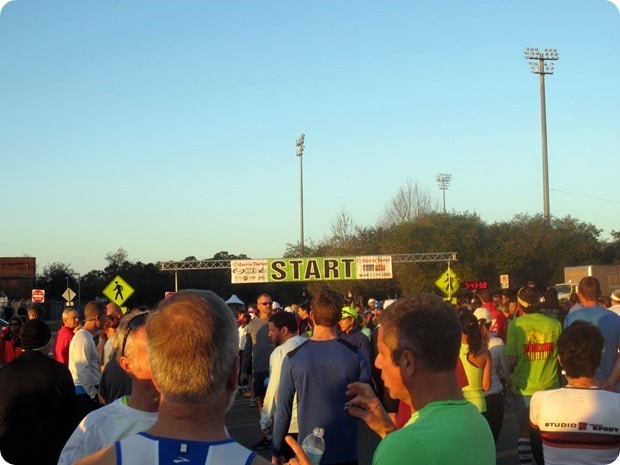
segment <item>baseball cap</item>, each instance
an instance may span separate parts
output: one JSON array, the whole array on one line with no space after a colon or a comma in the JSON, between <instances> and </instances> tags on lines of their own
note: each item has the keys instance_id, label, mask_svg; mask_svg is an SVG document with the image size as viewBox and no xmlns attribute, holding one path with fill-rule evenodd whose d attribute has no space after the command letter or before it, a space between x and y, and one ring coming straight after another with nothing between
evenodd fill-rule
<instances>
[{"instance_id":1,"label":"baseball cap","mask_svg":"<svg viewBox=\"0 0 620 465\"><path fill-rule=\"evenodd\" d=\"M369 298L371 299L368 299L368 306L370 307L374 307L374 306L376 302L377 301L373 298Z\"/></svg>"},{"instance_id":2,"label":"baseball cap","mask_svg":"<svg viewBox=\"0 0 620 465\"><path fill-rule=\"evenodd\" d=\"M476 309L473 313L475 317L479 320L484 320L488 323L492 323L492 317L489 310L487 308L481 307Z\"/></svg>"},{"instance_id":3,"label":"baseball cap","mask_svg":"<svg viewBox=\"0 0 620 465\"><path fill-rule=\"evenodd\" d=\"M350 307L343 307L341 317L341 319L350 318L357 318L358 316L358 312L354 309Z\"/></svg>"},{"instance_id":4,"label":"baseball cap","mask_svg":"<svg viewBox=\"0 0 620 465\"><path fill-rule=\"evenodd\" d=\"M395 302L396 302L396 299L388 299L384 301L383 305L383 309L385 309Z\"/></svg>"},{"instance_id":5,"label":"baseball cap","mask_svg":"<svg viewBox=\"0 0 620 465\"><path fill-rule=\"evenodd\" d=\"M616 289L611 293L610 297L613 301L620 302L620 289Z\"/></svg>"}]
</instances>

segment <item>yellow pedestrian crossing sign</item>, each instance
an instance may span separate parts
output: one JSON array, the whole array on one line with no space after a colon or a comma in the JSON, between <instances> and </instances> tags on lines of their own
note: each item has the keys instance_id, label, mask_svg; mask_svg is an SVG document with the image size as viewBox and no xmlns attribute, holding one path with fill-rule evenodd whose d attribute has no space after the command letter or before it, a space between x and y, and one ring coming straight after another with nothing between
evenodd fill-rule
<instances>
[{"instance_id":1,"label":"yellow pedestrian crossing sign","mask_svg":"<svg viewBox=\"0 0 620 465\"><path fill-rule=\"evenodd\" d=\"M435 281L435 285L440 289L443 294L450 297L457 292L460 287L460 280L456 274L449 268Z\"/></svg>"},{"instance_id":2,"label":"yellow pedestrian crossing sign","mask_svg":"<svg viewBox=\"0 0 620 465\"><path fill-rule=\"evenodd\" d=\"M103 293L110 301L120 306L134 293L134 290L119 274L112 279L108 285L104 288Z\"/></svg>"}]
</instances>

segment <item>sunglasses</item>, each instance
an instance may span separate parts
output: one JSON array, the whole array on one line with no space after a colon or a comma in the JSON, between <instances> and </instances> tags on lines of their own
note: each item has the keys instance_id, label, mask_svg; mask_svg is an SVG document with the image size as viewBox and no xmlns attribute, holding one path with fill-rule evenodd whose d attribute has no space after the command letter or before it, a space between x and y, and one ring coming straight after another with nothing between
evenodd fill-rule
<instances>
[{"instance_id":1,"label":"sunglasses","mask_svg":"<svg viewBox=\"0 0 620 465\"><path fill-rule=\"evenodd\" d=\"M123 340L121 348L121 356L125 356L125 349L129 333L133 330L134 331L144 324L149 313L148 310L147 312L139 313L135 315L129 320L123 336Z\"/></svg>"},{"instance_id":2,"label":"sunglasses","mask_svg":"<svg viewBox=\"0 0 620 465\"><path fill-rule=\"evenodd\" d=\"M274 303L272 302L261 302L263 303L259 303L259 305L271 305Z\"/></svg>"},{"instance_id":3,"label":"sunglasses","mask_svg":"<svg viewBox=\"0 0 620 465\"><path fill-rule=\"evenodd\" d=\"M20 326L16 323L11 323L10 322L9 327L17 327Z\"/></svg>"}]
</instances>

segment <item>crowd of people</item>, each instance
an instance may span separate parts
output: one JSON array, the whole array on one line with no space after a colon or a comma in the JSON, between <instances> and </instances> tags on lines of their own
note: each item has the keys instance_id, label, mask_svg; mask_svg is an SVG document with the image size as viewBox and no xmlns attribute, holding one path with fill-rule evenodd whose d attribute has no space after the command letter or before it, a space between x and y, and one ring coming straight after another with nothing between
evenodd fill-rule
<instances>
[{"instance_id":1,"label":"crowd of people","mask_svg":"<svg viewBox=\"0 0 620 465\"><path fill-rule=\"evenodd\" d=\"M364 421L381 439L373 456L373 465L412 463L483 465L496 463L496 448L507 405L514 405L519 431L517 447L520 465L611 463L618 455L620 444L620 289L611 294L609 309L601 301L600 282L589 276L581 281L573 308L563 310L549 289L543 296L531 282L512 295L482 291L455 307L432 294L416 294L394 300L357 302L327 288L316 293L310 302L283 307L267 293L258 296L254 305L231 307L211 291L180 291L163 300L155 309L140 307L123 314L117 305L88 302L81 317L76 309L66 308L55 339L36 306L29 310L27 322L14 316L0 338L0 451L5 461L14 465L165 464L312 464L299 443L317 427L323 429L326 446L319 463L326 465L358 465L358 421ZM224 416L238 395L250 395L264 438L248 449L229 437ZM270 450L270 462L257 453Z\"/></svg>"}]
</instances>

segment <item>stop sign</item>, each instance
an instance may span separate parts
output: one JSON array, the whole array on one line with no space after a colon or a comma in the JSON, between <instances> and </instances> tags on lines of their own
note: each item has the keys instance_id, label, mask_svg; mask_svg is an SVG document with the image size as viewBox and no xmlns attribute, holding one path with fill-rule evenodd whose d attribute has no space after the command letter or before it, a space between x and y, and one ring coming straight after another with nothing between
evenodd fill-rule
<instances>
[{"instance_id":1,"label":"stop sign","mask_svg":"<svg viewBox=\"0 0 620 465\"><path fill-rule=\"evenodd\" d=\"M43 303L45 300L45 290L39 289L33 289L32 291L32 295L31 299L33 303Z\"/></svg>"}]
</instances>

